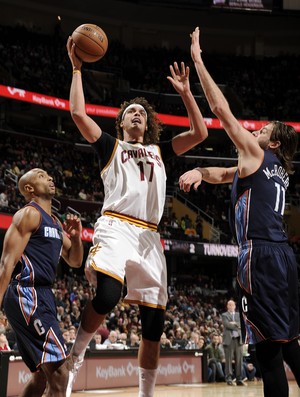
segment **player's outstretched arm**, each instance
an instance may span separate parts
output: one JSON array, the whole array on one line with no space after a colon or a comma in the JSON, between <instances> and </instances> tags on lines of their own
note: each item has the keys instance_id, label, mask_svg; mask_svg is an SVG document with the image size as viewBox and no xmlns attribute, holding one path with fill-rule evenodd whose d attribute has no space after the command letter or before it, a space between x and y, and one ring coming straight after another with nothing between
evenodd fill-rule
<instances>
[{"instance_id":1,"label":"player's outstretched arm","mask_svg":"<svg viewBox=\"0 0 300 397\"><path fill-rule=\"evenodd\" d=\"M203 181L213 184L219 184L228 183L232 182L235 173L238 167L223 168L225 167L198 167L186 172L180 176L179 181L179 185L181 190L185 192L189 192L192 186L196 190Z\"/></svg>"},{"instance_id":2,"label":"player's outstretched arm","mask_svg":"<svg viewBox=\"0 0 300 397\"><path fill-rule=\"evenodd\" d=\"M218 117L227 133L237 148L240 154L244 152L248 152L255 156L257 153L258 157L260 151L256 141L250 132L244 128L231 112L228 102L219 88L207 70L202 59L202 52L199 41L200 31L198 26L191 35L191 55L203 90L213 113Z\"/></svg>"},{"instance_id":3,"label":"player's outstretched arm","mask_svg":"<svg viewBox=\"0 0 300 397\"><path fill-rule=\"evenodd\" d=\"M97 141L100 137L102 133L101 129L97 123L90 117L86 114L84 93L83 89L81 72L82 62L75 54L75 45L71 37L69 37L67 43L67 47L68 55L70 59L72 66L73 70L72 81L70 91L70 112L73 120L80 131L82 135L87 141L91 143Z\"/></svg>"},{"instance_id":4,"label":"player's outstretched arm","mask_svg":"<svg viewBox=\"0 0 300 397\"><path fill-rule=\"evenodd\" d=\"M190 129L174 137L172 141L173 149L176 154L179 155L189 150L206 139L208 135L207 128L200 110L190 89L189 76L190 71L188 66L186 68L184 62L181 62L180 69L176 61L170 68L171 76L167 76L167 78L181 97L185 106L186 107L190 123Z\"/></svg>"}]
</instances>

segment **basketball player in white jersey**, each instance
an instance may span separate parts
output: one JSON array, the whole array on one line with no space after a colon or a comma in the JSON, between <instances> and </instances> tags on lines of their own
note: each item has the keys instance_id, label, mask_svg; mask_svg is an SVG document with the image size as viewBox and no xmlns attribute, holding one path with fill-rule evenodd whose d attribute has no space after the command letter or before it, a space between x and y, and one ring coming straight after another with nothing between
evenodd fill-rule
<instances>
[{"instance_id":1,"label":"basketball player in white jersey","mask_svg":"<svg viewBox=\"0 0 300 397\"><path fill-rule=\"evenodd\" d=\"M90 282L97 287L95 298L86 305L76 340L69 361L71 370L68 394L71 392L72 377L82 362L86 347L109 311L120 301L125 275L127 284L127 294L123 300L129 303L139 305L142 327L142 338L138 353L139 369L139 397L153 397L160 350L160 339L164 325L164 316L167 300L167 284L166 263L157 228L162 215L165 201L166 175L163 159L184 153L204 140L207 136L207 130L202 116L190 89L189 80L189 68L182 63L180 69L176 63L170 67L171 74L168 78L182 98L188 112L190 123L190 129L174 137L171 141L159 143L159 137L162 127L154 111L145 98L139 98L123 103L116 120L118 139L101 130L100 126L86 114L81 72L82 62L75 54L73 40L69 38L67 47L73 70L73 75L70 92L70 109L72 118L83 136L93 147L99 156L101 175L104 185L105 197L101 215L95 225L93 241L86 263L86 275Z\"/></svg>"}]
</instances>

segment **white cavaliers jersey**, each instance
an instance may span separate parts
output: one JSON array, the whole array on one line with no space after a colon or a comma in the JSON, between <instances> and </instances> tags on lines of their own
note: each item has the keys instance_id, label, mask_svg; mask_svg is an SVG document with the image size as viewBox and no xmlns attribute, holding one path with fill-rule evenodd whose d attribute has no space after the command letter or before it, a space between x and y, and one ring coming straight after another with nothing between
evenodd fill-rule
<instances>
[{"instance_id":1,"label":"white cavaliers jersey","mask_svg":"<svg viewBox=\"0 0 300 397\"><path fill-rule=\"evenodd\" d=\"M157 145L143 145L139 143L129 143L116 139L111 157L101 171L101 176L103 181L105 197L102 210L102 215L110 211L132 217L153 224L158 225L163 213L165 201L166 185L166 177L165 168L162 159L160 149Z\"/></svg>"}]
</instances>

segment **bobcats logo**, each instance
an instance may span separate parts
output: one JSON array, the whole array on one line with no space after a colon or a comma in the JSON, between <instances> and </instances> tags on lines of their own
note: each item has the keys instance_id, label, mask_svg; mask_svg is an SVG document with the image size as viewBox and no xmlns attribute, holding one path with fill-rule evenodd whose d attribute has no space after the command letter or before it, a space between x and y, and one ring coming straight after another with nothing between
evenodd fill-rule
<instances>
[{"instance_id":1,"label":"bobcats logo","mask_svg":"<svg viewBox=\"0 0 300 397\"><path fill-rule=\"evenodd\" d=\"M93 257L94 256L95 256L98 251L101 251L99 250L103 247L98 243L96 245L91 247L89 252L89 256Z\"/></svg>"},{"instance_id":2,"label":"bobcats logo","mask_svg":"<svg viewBox=\"0 0 300 397\"><path fill-rule=\"evenodd\" d=\"M242 307L242 311L245 313L249 312L248 311L248 304L246 296L243 296L241 301Z\"/></svg>"}]
</instances>

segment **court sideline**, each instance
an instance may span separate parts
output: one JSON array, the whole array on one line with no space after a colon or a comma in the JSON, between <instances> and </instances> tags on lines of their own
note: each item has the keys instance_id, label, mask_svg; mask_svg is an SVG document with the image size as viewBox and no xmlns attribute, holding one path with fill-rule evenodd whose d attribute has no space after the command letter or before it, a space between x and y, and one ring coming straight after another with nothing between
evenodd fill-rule
<instances>
[{"instance_id":1,"label":"court sideline","mask_svg":"<svg viewBox=\"0 0 300 397\"><path fill-rule=\"evenodd\" d=\"M157 397L230 397L263 397L262 382L246 382L246 386L229 386L225 383L207 384L198 384L172 385L164 386L160 385L156 387L154 395ZM129 387L126 388L94 390L75 392L72 393L71 397L114 397L138 397L138 391L137 387ZM300 390L294 380L289 382L290 391L289 396L292 397L300 397Z\"/></svg>"}]
</instances>

